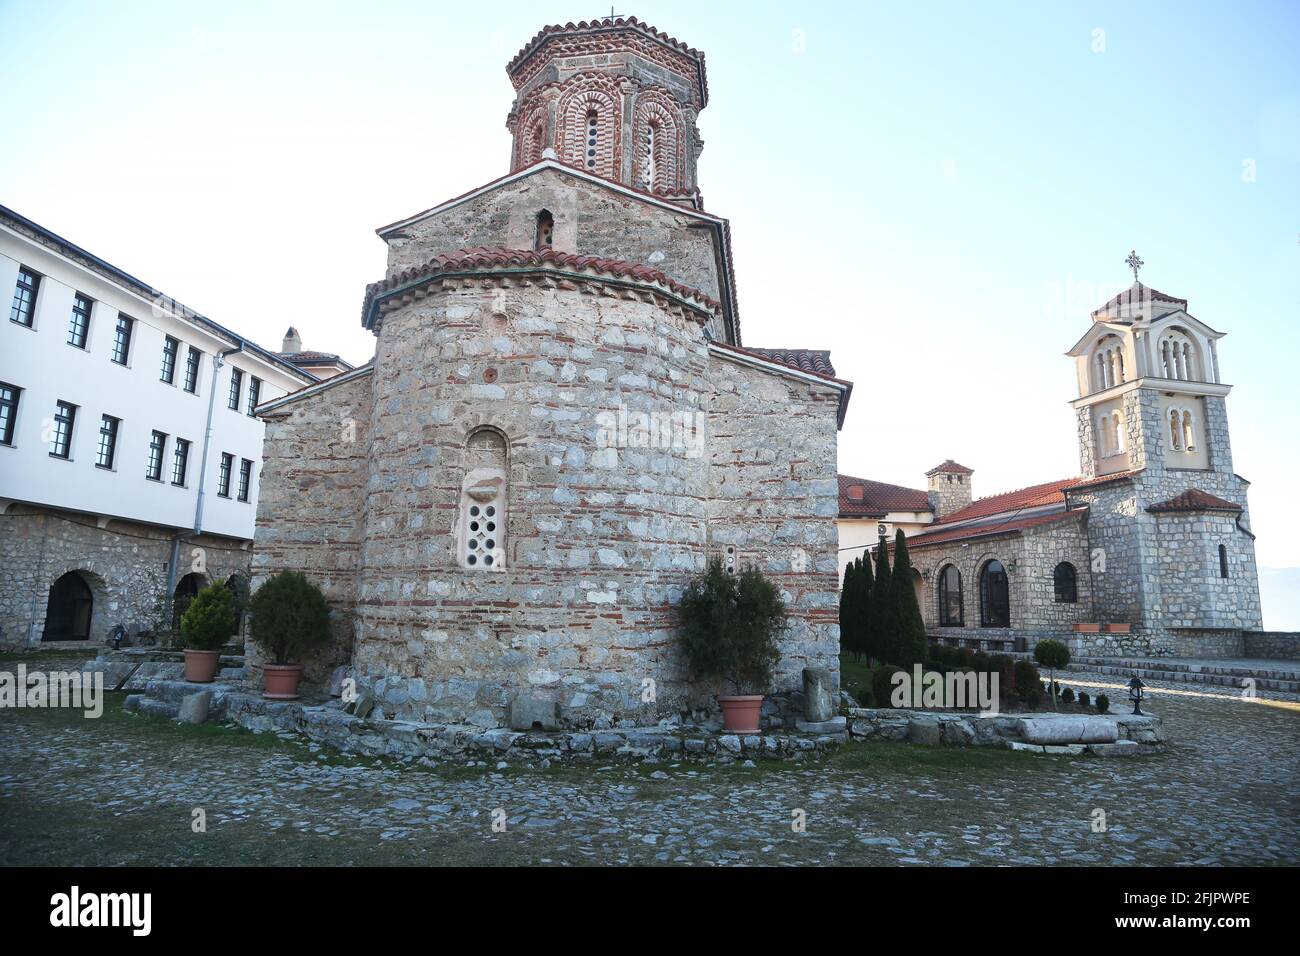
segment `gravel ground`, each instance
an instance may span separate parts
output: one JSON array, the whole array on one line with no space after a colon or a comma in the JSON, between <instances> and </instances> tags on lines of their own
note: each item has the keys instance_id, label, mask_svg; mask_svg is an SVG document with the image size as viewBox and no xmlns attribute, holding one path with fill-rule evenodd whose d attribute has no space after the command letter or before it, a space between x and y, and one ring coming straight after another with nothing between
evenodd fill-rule
<instances>
[{"instance_id":1,"label":"gravel ground","mask_svg":"<svg viewBox=\"0 0 1300 956\"><path fill-rule=\"evenodd\" d=\"M431 768L335 754L305 743L214 726L183 727L166 720L122 713L116 696L98 721L65 711L0 710L0 864L75 865L641 864L1206 865L1299 864L1300 707L1172 686L1172 693L1155 686L1148 708L1164 718L1175 744L1162 754L1126 758L1050 757L987 749L926 748L895 744L856 744L819 763L716 767L682 764L530 769L468 768L447 763ZM1101 684L1116 702L1124 696L1114 678L1071 673L1063 683L1095 693ZM206 832L193 832L196 809L206 816ZM1093 832L1098 810L1105 813L1106 831Z\"/></svg>"}]
</instances>

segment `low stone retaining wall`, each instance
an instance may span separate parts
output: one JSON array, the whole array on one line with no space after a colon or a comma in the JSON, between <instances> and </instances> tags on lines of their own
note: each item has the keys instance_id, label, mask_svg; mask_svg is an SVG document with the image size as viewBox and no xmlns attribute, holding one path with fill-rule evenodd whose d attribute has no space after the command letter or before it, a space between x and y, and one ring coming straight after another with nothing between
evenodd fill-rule
<instances>
[{"instance_id":1,"label":"low stone retaining wall","mask_svg":"<svg viewBox=\"0 0 1300 956\"><path fill-rule=\"evenodd\" d=\"M1245 631L1243 635L1243 655L1248 658L1287 660L1300 660L1300 632L1283 632Z\"/></svg>"},{"instance_id":2,"label":"low stone retaining wall","mask_svg":"<svg viewBox=\"0 0 1300 956\"><path fill-rule=\"evenodd\" d=\"M1161 720L1156 715L1088 714L1010 714L993 716L974 713L947 713L934 711L854 708L850 710L848 724L853 739L908 742L935 745L974 746L1013 746L1053 752L1090 752L1109 755L1119 752L1136 752L1166 743Z\"/></svg>"}]
</instances>

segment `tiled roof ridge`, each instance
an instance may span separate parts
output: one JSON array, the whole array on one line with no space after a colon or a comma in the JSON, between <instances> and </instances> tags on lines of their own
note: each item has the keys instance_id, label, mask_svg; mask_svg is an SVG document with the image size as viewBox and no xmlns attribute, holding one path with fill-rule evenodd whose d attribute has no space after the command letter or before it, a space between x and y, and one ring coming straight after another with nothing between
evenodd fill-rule
<instances>
[{"instance_id":1,"label":"tiled roof ridge","mask_svg":"<svg viewBox=\"0 0 1300 956\"><path fill-rule=\"evenodd\" d=\"M362 318L365 325L376 299L401 287L436 277L440 274L464 269L477 270L492 270L513 267L543 271L550 269L574 270L617 278L628 278L650 285L657 285L700 308L713 312L720 311L720 303L700 290L677 281L656 268L617 259L580 255L557 251L551 248L520 250L497 247L474 247L440 254L424 263L414 266L367 286L363 303Z\"/></svg>"},{"instance_id":2,"label":"tiled roof ridge","mask_svg":"<svg viewBox=\"0 0 1300 956\"><path fill-rule=\"evenodd\" d=\"M806 371L835 376L836 372L830 360L830 350L822 350L791 348L764 348L744 346L751 351L766 356L770 360L792 365Z\"/></svg>"},{"instance_id":3,"label":"tiled roof ridge","mask_svg":"<svg viewBox=\"0 0 1300 956\"><path fill-rule=\"evenodd\" d=\"M979 537L994 536L1001 534L1010 534L1076 517L1087 512L1087 507L1076 507L1046 514L1021 517L1014 515L999 521L951 527L937 522L927 526L921 532L907 536L908 547L922 547Z\"/></svg>"},{"instance_id":4,"label":"tiled roof ridge","mask_svg":"<svg viewBox=\"0 0 1300 956\"><path fill-rule=\"evenodd\" d=\"M973 469L960 464L950 458L925 473L928 476L938 473L974 474Z\"/></svg>"},{"instance_id":5,"label":"tiled roof ridge","mask_svg":"<svg viewBox=\"0 0 1300 956\"><path fill-rule=\"evenodd\" d=\"M1093 317L1105 313L1113 306L1126 303L1139 302L1147 300L1168 302L1181 305L1186 308L1189 302L1185 299L1167 294L1144 284L1136 280L1132 285L1116 294L1100 307L1092 312Z\"/></svg>"},{"instance_id":6,"label":"tiled roof ridge","mask_svg":"<svg viewBox=\"0 0 1300 956\"><path fill-rule=\"evenodd\" d=\"M1198 489L1192 488L1164 501L1154 503L1145 510L1155 513L1168 512L1214 510L1240 512L1244 510L1243 506Z\"/></svg>"},{"instance_id":7,"label":"tiled roof ridge","mask_svg":"<svg viewBox=\"0 0 1300 956\"><path fill-rule=\"evenodd\" d=\"M927 491L839 473L837 476L840 516L863 517L882 516L890 511L932 511ZM862 486L864 494L861 499L853 499L848 492L853 486Z\"/></svg>"},{"instance_id":8,"label":"tiled roof ridge","mask_svg":"<svg viewBox=\"0 0 1300 956\"><path fill-rule=\"evenodd\" d=\"M748 346L742 346L714 340L710 345L754 357L773 364L782 366L799 372L843 385L852 385L846 380L838 378L835 374L811 370L771 357L763 352L771 350L758 349ZM785 350L789 351L802 351L800 350Z\"/></svg>"},{"instance_id":9,"label":"tiled roof ridge","mask_svg":"<svg viewBox=\"0 0 1300 956\"><path fill-rule=\"evenodd\" d=\"M506 67L508 73L513 73L518 66L538 49L549 37L570 33L608 28L630 27L659 41L694 59L703 62L705 54L634 16L624 17L606 17L588 21L571 22L545 26L524 45Z\"/></svg>"}]
</instances>

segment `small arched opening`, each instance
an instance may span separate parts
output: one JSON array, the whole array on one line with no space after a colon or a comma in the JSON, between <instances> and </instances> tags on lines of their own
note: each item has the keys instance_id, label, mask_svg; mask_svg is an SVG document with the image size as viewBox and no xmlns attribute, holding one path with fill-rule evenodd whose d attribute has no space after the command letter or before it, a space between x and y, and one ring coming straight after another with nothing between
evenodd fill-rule
<instances>
[{"instance_id":1,"label":"small arched opening","mask_svg":"<svg viewBox=\"0 0 1300 956\"><path fill-rule=\"evenodd\" d=\"M94 609L94 596L88 581L79 571L71 571L58 578L51 587L48 596L44 628L42 641L60 641L89 640Z\"/></svg>"},{"instance_id":2,"label":"small arched opening","mask_svg":"<svg viewBox=\"0 0 1300 956\"><path fill-rule=\"evenodd\" d=\"M206 586L206 581L203 575L196 572L192 572L187 574L178 581L173 593L173 628L178 630L181 618L199 592Z\"/></svg>"},{"instance_id":3,"label":"small arched opening","mask_svg":"<svg viewBox=\"0 0 1300 956\"><path fill-rule=\"evenodd\" d=\"M554 225L553 215L547 210L543 209L537 214L535 236L535 249L539 250L551 248L553 243Z\"/></svg>"}]
</instances>

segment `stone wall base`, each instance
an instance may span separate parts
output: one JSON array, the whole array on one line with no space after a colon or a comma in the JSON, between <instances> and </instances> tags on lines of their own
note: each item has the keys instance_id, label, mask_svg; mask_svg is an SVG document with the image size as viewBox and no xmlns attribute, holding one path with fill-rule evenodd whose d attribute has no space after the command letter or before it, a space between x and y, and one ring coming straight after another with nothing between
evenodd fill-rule
<instances>
[{"instance_id":1,"label":"stone wall base","mask_svg":"<svg viewBox=\"0 0 1300 956\"><path fill-rule=\"evenodd\" d=\"M1300 660L1300 632L1281 632L1247 631L1242 634L1243 649L1242 656L1249 658L1284 660Z\"/></svg>"}]
</instances>

